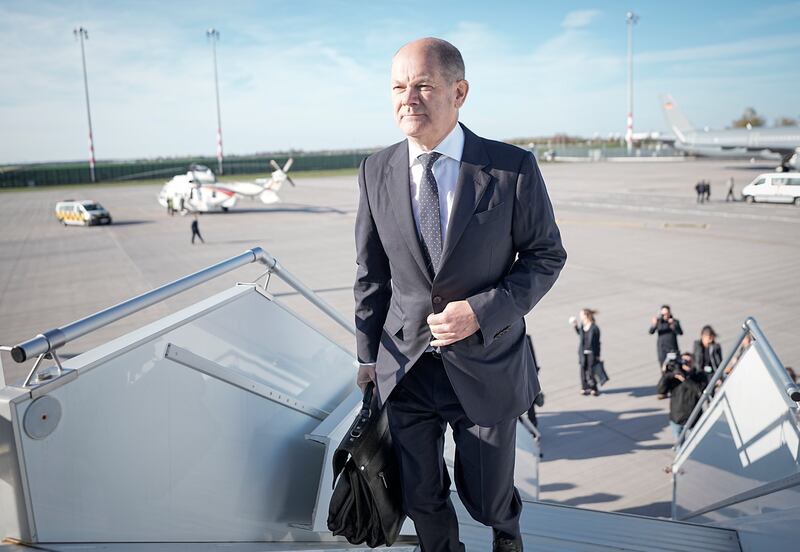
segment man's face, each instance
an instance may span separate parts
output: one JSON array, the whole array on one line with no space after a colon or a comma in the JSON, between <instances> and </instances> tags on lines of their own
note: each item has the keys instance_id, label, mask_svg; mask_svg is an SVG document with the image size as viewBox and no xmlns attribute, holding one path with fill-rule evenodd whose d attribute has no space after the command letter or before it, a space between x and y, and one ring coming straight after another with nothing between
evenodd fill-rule
<instances>
[{"instance_id":1,"label":"man's face","mask_svg":"<svg viewBox=\"0 0 800 552\"><path fill-rule=\"evenodd\" d=\"M468 90L468 83L464 80L452 82L440 68L435 56L429 55L422 43L412 43L403 48L394 58L391 72L392 100L396 122L405 135L427 149L435 147L455 125L458 119L458 111L465 101Z\"/></svg>"}]
</instances>

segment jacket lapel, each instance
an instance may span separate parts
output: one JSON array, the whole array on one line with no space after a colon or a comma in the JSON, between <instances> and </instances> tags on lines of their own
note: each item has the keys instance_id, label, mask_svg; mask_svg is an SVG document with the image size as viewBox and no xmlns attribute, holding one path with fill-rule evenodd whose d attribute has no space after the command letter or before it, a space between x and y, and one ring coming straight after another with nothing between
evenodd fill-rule
<instances>
[{"instance_id":1,"label":"jacket lapel","mask_svg":"<svg viewBox=\"0 0 800 552\"><path fill-rule=\"evenodd\" d=\"M443 250L440 272L459 240L477 207L491 180L491 175L483 169L489 165L489 159L481 140L466 127L462 125L465 135L464 148L454 197L453 208L450 218Z\"/></svg>"},{"instance_id":2,"label":"jacket lapel","mask_svg":"<svg viewBox=\"0 0 800 552\"><path fill-rule=\"evenodd\" d=\"M432 284L432 279L424 258L418 236L411 206L411 197L408 161L408 144L406 140L399 144L386 167L383 180L390 202L390 208L394 215L401 234L406 242L411 254L428 281Z\"/></svg>"}]
</instances>

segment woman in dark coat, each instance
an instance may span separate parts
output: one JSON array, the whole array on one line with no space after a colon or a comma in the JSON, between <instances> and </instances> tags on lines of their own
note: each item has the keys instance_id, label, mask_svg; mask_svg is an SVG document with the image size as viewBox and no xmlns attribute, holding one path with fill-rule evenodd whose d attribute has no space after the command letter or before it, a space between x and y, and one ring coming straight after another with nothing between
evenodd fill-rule
<instances>
[{"instance_id":1,"label":"woman in dark coat","mask_svg":"<svg viewBox=\"0 0 800 552\"><path fill-rule=\"evenodd\" d=\"M593 372L593 367L601 358L600 330L595 321L596 310L585 308L580 311L580 323L573 316L570 320L579 338L578 351L581 385L581 394L586 395L591 394L595 396L600 395Z\"/></svg>"},{"instance_id":2,"label":"woman in dark coat","mask_svg":"<svg viewBox=\"0 0 800 552\"><path fill-rule=\"evenodd\" d=\"M660 316L652 319L649 331L650 334L658 333L657 346L657 352L660 369L662 367L668 353L672 352L679 353L677 336L683 334L679 320L673 318L669 305L662 305L660 312Z\"/></svg>"},{"instance_id":3,"label":"woman in dark coat","mask_svg":"<svg viewBox=\"0 0 800 552\"><path fill-rule=\"evenodd\" d=\"M701 331L701 339L694 341L694 367L696 371L711 374L719 367L722 362L722 353L720 344L716 342L716 334L710 325L705 325Z\"/></svg>"}]
</instances>

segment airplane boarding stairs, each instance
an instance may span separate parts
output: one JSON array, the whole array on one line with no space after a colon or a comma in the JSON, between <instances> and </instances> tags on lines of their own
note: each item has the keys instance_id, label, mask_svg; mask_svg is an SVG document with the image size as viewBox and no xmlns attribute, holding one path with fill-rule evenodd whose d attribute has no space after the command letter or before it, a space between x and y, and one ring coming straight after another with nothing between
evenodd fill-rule
<instances>
[{"instance_id":1,"label":"airplane boarding stairs","mask_svg":"<svg viewBox=\"0 0 800 552\"><path fill-rule=\"evenodd\" d=\"M2 552L34 548L46 550L171 551L299 551L363 549L333 537L326 528L327 506L332 490L331 455L360 405L353 356L275 300L264 285L242 283L62 363L57 348L78 337L245 264L260 262L349 331L352 326L259 247L135 298L2 351L2 362L38 359L25 383L6 384L0 363L0 539ZM679 453L676 474L676 502L678 515L706 525L586 510L537 502L539 444L525 431L517 431L517 483L525 500L522 525L527 550L580 551L629 550L762 550L740 546L741 528L756 529L763 519L751 511L758 499L773 496L763 488L743 502L752 507L731 522L726 513L744 503L724 504L727 481L713 491L714 508L684 489L696 465L704 465L705 415ZM464 542L470 552L490 550L491 531L471 521L454 494ZM797 528L797 506L780 497L798 487L783 486L763 523L776 525L791 518ZM394 550L414 551L413 526L408 521ZM792 467L782 452L780 480L783 485ZM796 410L785 408L783 421L796 429ZM765 475L741 474L736 492L743 493L743 482ZM713 413L723 394L717 394L708 413ZM727 469L722 466L706 477L717 477ZM758 464L753 452L748 452L752 466ZM721 389L730 387L740 368ZM744 446L754 446L750 432ZM452 464L452 442L446 450Z\"/></svg>"}]
</instances>

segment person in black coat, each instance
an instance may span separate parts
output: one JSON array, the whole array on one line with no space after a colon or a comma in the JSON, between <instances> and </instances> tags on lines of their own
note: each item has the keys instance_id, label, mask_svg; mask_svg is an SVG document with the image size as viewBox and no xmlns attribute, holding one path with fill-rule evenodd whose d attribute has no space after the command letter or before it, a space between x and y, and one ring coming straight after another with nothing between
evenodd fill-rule
<instances>
[{"instance_id":1,"label":"person in black coat","mask_svg":"<svg viewBox=\"0 0 800 552\"><path fill-rule=\"evenodd\" d=\"M694 341L694 364L695 370L709 374L713 374L722 362L722 353L720 344L716 342L716 334L710 325L705 325L701 331L701 338Z\"/></svg>"},{"instance_id":2,"label":"person in black coat","mask_svg":"<svg viewBox=\"0 0 800 552\"><path fill-rule=\"evenodd\" d=\"M199 231L198 218L196 214L191 224L191 233L192 231L191 243L194 244L195 242L195 238L199 238L202 243L205 243Z\"/></svg>"},{"instance_id":3,"label":"person in black coat","mask_svg":"<svg viewBox=\"0 0 800 552\"><path fill-rule=\"evenodd\" d=\"M674 438L677 441L692 412L700 398L707 383L707 379L704 373L694 369L695 360L692 354L685 353L678 359L671 360L662 367L663 373L657 390L660 395L670 394L670 408L669 419Z\"/></svg>"},{"instance_id":4,"label":"person in black coat","mask_svg":"<svg viewBox=\"0 0 800 552\"><path fill-rule=\"evenodd\" d=\"M579 337L578 351L581 385L581 394L586 395L591 394L595 396L600 395L593 371L593 367L601 358L600 330L595 321L596 310L585 308L580 311L580 325L574 316L569 319Z\"/></svg>"},{"instance_id":5,"label":"person in black coat","mask_svg":"<svg viewBox=\"0 0 800 552\"><path fill-rule=\"evenodd\" d=\"M659 367L662 367L668 353L673 352L678 353L679 351L677 336L683 334L679 320L673 318L669 305L662 305L659 317L653 317L649 331L650 334L658 333L657 346L657 351Z\"/></svg>"}]
</instances>

